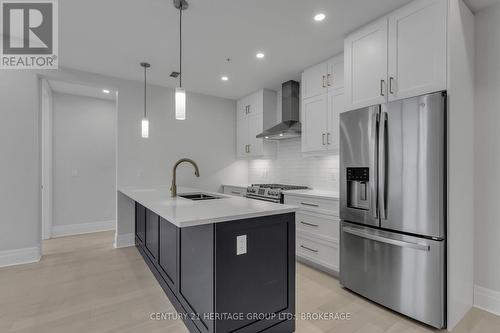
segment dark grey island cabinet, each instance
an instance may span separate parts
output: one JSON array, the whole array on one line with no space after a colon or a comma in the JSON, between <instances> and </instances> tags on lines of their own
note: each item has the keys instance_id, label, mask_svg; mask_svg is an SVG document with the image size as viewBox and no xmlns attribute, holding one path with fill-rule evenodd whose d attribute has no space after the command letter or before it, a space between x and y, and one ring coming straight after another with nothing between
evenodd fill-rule
<instances>
[{"instance_id":1,"label":"dark grey island cabinet","mask_svg":"<svg viewBox=\"0 0 500 333\"><path fill-rule=\"evenodd\" d=\"M190 332L245 333L268 332L295 332L295 213L274 215L188 227L179 228L136 202L136 246L177 311L186 315L184 321Z\"/></svg>"}]
</instances>

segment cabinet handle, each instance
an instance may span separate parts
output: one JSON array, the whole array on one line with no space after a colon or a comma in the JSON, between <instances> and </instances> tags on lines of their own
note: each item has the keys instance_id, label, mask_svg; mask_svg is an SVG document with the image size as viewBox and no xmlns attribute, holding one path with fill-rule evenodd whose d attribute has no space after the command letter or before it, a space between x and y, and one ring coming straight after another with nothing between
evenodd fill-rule
<instances>
[{"instance_id":1,"label":"cabinet handle","mask_svg":"<svg viewBox=\"0 0 500 333\"><path fill-rule=\"evenodd\" d=\"M251 146L252 145L248 144L248 153L252 152L251 151Z\"/></svg>"},{"instance_id":2,"label":"cabinet handle","mask_svg":"<svg viewBox=\"0 0 500 333\"><path fill-rule=\"evenodd\" d=\"M301 202L301 205L315 207L319 207L319 205L317 204L313 204L309 203Z\"/></svg>"},{"instance_id":3,"label":"cabinet handle","mask_svg":"<svg viewBox=\"0 0 500 333\"><path fill-rule=\"evenodd\" d=\"M330 80L331 74L327 74L327 86L331 86Z\"/></svg>"},{"instance_id":4,"label":"cabinet handle","mask_svg":"<svg viewBox=\"0 0 500 333\"><path fill-rule=\"evenodd\" d=\"M246 106L248 107L248 114L252 113L251 112L251 105Z\"/></svg>"},{"instance_id":5,"label":"cabinet handle","mask_svg":"<svg viewBox=\"0 0 500 333\"><path fill-rule=\"evenodd\" d=\"M248 145L245 145L245 153L248 153Z\"/></svg>"},{"instance_id":6,"label":"cabinet handle","mask_svg":"<svg viewBox=\"0 0 500 333\"><path fill-rule=\"evenodd\" d=\"M232 194L241 195L241 193L235 191L231 191Z\"/></svg>"},{"instance_id":7,"label":"cabinet handle","mask_svg":"<svg viewBox=\"0 0 500 333\"><path fill-rule=\"evenodd\" d=\"M393 84L394 78L392 77L390 77L389 82L389 90L390 94L394 94L393 88Z\"/></svg>"},{"instance_id":8,"label":"cabinet handle","mask_svg":"<svg viewBox=\"0 0 500 333\"><path fill-rule=\"evenodd\" d=\"M314 249L301 245L301 248L305 249L312 252L316 253L320 252L318 250Z\"/></svg>"},{"instance_id":9,"label":"cabinet handle","mask_svg":"<svg viewBox=\"0 0 500 333\"><path fill-rule=\"evenodd\" d=\"M380 83L380 94L381 96L385 96L384 91L385 80L381 80Z\"/></svg>"},{"instance_id":10,"label":"cabinet handle","mask_svg":"<svg viewBox=\"0 0 500 333\"><path fill-rule=\"evenodd\" d=\"M324 74L322 77L322 88L323 88L327 87L325 85L325 80L326 78Z\"/></svg>"},{"instance_id":11,"label":"cabinet handle","mask_svg":"<svg viewBox=\"0 0 500 333\"><path fill-rule=\"evenodd\" d=\"M325 145L325 133L323 133L322 136L322 145Z\"/></svg>"},{"instance_id":12,"label":"cabinet handle","mask_svg":"<svg viewBox=\"0 0 500 333\"><path fill-rule=\"evenodd\" d=\"M330 141L330 135L332 134L328 133L327 134L327 144L330 145L331 144Z\"/></svg>"},{"instance_id":13,"label":"cabinet handle","mask_svg":"<svg viewBox=\"0 0 500 333\"><path fill-rule=\"evenodd\" d=\"M306 222L302 221L300 221L300 223L308 226L315 227L319 227L319 225Z\"/></svg>"}]
</instances>

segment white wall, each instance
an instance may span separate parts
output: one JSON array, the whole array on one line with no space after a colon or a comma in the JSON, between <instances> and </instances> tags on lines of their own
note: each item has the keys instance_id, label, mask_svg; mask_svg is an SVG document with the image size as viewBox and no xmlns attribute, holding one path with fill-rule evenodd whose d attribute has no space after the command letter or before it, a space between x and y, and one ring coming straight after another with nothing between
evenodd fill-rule
<instances>
[{"instance_id":1,"label":"white wall","mask_svg":"<svg viewBox=\"0 0 500 333\"><path fill-rule=\"evenodd\" d=\"M117 147L117 186L136 186L156 184L168 185L171 180L171 167L177 159L185 156L194 158L200 165L201 178L195 179L189 166L180 167L178 185L189 185L208 190L217 190L222 182L245 183L248 178L246 162L235 160L235 101L188 92L187 98L188 120L182 123L174 119L172 89L153 87L151 92L150 129L150 138L145 140L140 137L140 122L143 110L143 88L141 67L136 66L138 81L131 81L63 68L57 71L2 71L0 77L0 109L2 117L0 124L0 152L2 159L0 166L0 210L2 214L0 226L0 250L40 247L40 200L40 177L39 111L40 103L38 74L50 79L106 88L118 91ZM133 233L133 221L126 221L122 226L118 225L118 232L124 234Z\"/></svg>"},{"instance_id":2,"label":"white wall","mask_svg":"<svg viewBox=\"0 0 500 333\"><path fill-rule=\"evenodd\" d=\"M448 330L452 329L472 307L473 301L473 277L474 185L473 179L474 171L474 33L474 16L461 0L449 0L448 28L449 32L448 39L448 145L448 220L447 229L448 271L447 296Z\"/></svg>"},{"instance_id":3,"label":"white wall","mask_svg":"<svg viewBox=\"0 0 500 333\"><path fill-rule=\"evenodd\" d=\"M0 74L0 154L1 158L0 167L0 225L0 251L28 248L39 248L41 235L40 212L40 198L39 135L38 113L39 109L39 89L36 74L31 71L16 71L2 70Z\"/></svg>"},{"instance_id":4,"label":"white wall","mask_svg":"<svg viewBox=\"0 0 500 333\"><path fill-rule=\"evenodd\" d=\"M492 7L487 8L476 14L476 63L475 122L475 217L475 274L474 279L476 287L475 304L489 309L500 315L500 218L498 211L500 200L500 135L500 12L500 3Z\"/></svg>"},{"instance_id":5,"label":"white wall","mask_svg":"<svg viewBox=\"0 0 500 333\"><path fill-rule=\"evenodd\" d=\"M116 204L116 168L115 163L116 129L116 101L58 93L53 93L53 157L54 165L53 174L54 178L53 187L53 227L57 230L57 226L87 223L100 223L116 220L115 210Z\"/></svg>"},{"instance_id":6,"label":"white wall","mask_svg":"<svg viewBox=\"0 0 500 333\"><path fill-rule=\"evenodd\" d=\"M249 183L281 183L299 185L306 185L315 189L335 191L339 190L338 184L339 168L339 154L332 154L327 156L315 157L302 155L300 138L284 140L279 141L276 159L249 160Z\"/></svg>"}]
</instances>

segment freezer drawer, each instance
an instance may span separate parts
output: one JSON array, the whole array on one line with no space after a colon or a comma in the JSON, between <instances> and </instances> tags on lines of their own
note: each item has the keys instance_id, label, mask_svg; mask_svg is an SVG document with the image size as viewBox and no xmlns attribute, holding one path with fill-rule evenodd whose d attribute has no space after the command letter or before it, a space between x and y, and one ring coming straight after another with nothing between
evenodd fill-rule
<instances>
[{"instance_id":1,"label":"freezer drawer","mask_svg":"<svg viewBox=\"0 0 500 333\"><path fill-rule=\"evenodd\" d=\"M341 224L340 257L340 281L343 286L365 297L403 314L432 326L439 328L445 327L445 241L436 241L409 236L356 225L342 220Z\"/></svg>"}]
</instances>

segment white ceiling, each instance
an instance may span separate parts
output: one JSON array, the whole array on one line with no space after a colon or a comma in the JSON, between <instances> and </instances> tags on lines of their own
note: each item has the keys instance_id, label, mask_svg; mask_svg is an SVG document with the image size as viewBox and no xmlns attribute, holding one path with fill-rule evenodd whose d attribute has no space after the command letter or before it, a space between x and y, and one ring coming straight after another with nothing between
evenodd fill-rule
<instances>
[{"instance_id":1,"label":"white ceiling","mask_svg":"<svg viewBox=\"0 0 500 333\"><path fill-rule=\"evenodd\" d=\"M207 94L235 99L262 87L277 89L283 81L299 78L301 70L342 51L344 35L362 25L409 2L408 0L189 0L190 8L183 14L184 45L183 82L186 89ZM173 7L172 0L65 0L59 2L60 62L62 66L133 80L142 80L143 74L138 62L147 61L151 63L150 82L161 85L175 87L178 81L169 77L170 72L178 69L178 11ZM328 16L320 23L312 21L313 14L322 11ZM264 51L266 56L263 60L256 60L255 55L258 50ZM219 79L223 74L229 76L229 81L223 82ZM229 65L225 60L228 56L233 60Z\"/></svg>"},{"instance_id":2,"label":"white ceiling","mask_svg":"<svg viewBox=\"0 0 500 333\"><path fill-rule=\"evenodd\" d=\"M78 84L62 81L52 80L48 80L49 84L52 91L58 93L62 93L81 96L91 97L95 98L111 100L115 100L116 96L116 92L111 90L109 94L105 94L102 90L108 87L94 87Z\"/></svg>"},{"instance_id":3,"label":"white ceiling","mask_svg":"<svg viewBox=\"0 0 500 333\"><path fill-rule=\"evenodd\" d=\"M500 3L500 0L465 0L469 7L473 12L477 12L490 6L491 5L498 3Z\"/></svg>"}]
</instances>

